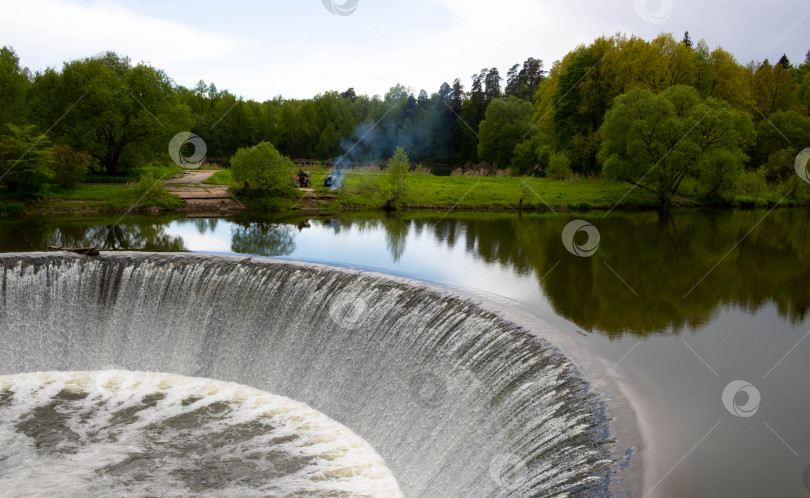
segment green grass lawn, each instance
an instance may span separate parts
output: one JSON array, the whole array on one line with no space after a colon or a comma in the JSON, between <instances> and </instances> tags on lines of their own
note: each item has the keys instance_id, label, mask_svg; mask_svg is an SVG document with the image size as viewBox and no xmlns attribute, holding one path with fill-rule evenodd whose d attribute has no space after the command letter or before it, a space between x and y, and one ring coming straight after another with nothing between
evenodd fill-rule
<instances>
[{"instance_id":1,"label":"green grass lawn","mask_svg":"<svg viewBox=\"0 0 810 498\"><path fill-rule=\"evenodd\" d=\"M508 177L476 177L468 176L442 177L419 173L409 173L407 177L407 190L401 204L408 207L444 207L500 209L517 207L522 196L524 208L538 208L609 208L625 196L621 204L626 207L654 207L657 201L654 196L636 189L631 192L630 185L623 183L589 179L572 182L540 178ZM364 174L350 173L346 177L345 187L340 194L341 204L352 207L378 207L385 198L389 187L387 176L376 173Z\"/></svg>"},{"instance_id":2,"label":"green grass lawn","mask_svg":"<svg viewBox=\"0 0 810 498\"><path fill-rule=\"evenodd\" d=\"M81 205L81 207L103 211L117 211L130 208L139 200L140 195L134 189L118 185L79 185L73 189L52 188L46 199L46 203L52 208L63 208L68 209L75 205ZM176 197L166 193L166 198L155 203L166 208L175 207L179 202Z\"/></svg>"},{"instance_id":3,"label":"green grass lawn","mask_svg":"<svg viewBox=\"0 0 810 498\"><path fill-rule=\"evenodd\" d=\"M437 176L420 173L408 173L407 178L407 190L401 202L402 207L415 208L504 209L518 208L521 197L525 209L608 209L618 203L618 208L656 209L660 207L657 195L633 186L627 183L607 180L602 178L589 178L567 181L544 178L512 177ZM379 208L391 194L387 174L379 172L352 172L347 174L343 189L339 193L341 206L348 208ZM774 187L765 189L757 196L742 191L726 202L704 199L697 195L676 196L674 204L679 206L731 205L749 207L769 206L781 201L782 206L799 205L807 200L807 196L803 194L783 199L783 189Z\"/></svg>"},{"instance_id":4,"label":"green grass lawn","mask_svg":"<svg viewBox=\"0 0 810 498\"><path fill-rule=\"evenodd\" d=\"M73 189L66 189L52 188L48 196L49 199L56 200L111 200L127 198L131 197L132 192L125 187L117 185L79 185Z\"/></svg>"},{"instance_id":5,"label":"green grass lawn","mask_svg":"<svg viewBox=\"0 0 810 498\"><path fill-rule=\"evenodd\" d=\"M233 181L232 174L230 169L226 169L218 171L213 175L207 179L203 182L204 184L215 185L235 185L235 182Z\"/></svg>"},{"instance_id":6,"label":"green grass lawn","mask_svg":"<svg viewBox=\"0 0 810 498\"><path fill-rule=\"evenodd\" d=\"M121 175L115 176L111 176L104 174L96 174L90 173L86 174L83 183L124 183L136 181L142 176L150 173L156 178L161 178L168 179L175 175L183 173L184 169L173 163L154 165L153 164L132 169Z\"/></svg>"}]
</instances>

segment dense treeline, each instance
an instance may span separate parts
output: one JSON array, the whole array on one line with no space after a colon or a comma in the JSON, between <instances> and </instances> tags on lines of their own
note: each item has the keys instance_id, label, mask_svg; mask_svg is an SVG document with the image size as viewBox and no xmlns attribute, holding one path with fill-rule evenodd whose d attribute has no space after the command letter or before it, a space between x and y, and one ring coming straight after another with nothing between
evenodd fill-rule
<instances>
[{"instance_id":1,"label":"dense treeline","mask_svg":"<svg viewBox=\"0 0 810 498\"><path fill-rule=\"evenodd\" d=\"M767 60L743 65L721 47L711 50L704 40L694 43L687 34L680 42L668 33L649 41L631 35L605 36L571 51L547 73L542 60L531 58L510 68L504 79L497 68L485 68L472 76L469 90L458 77L431 94L397 84L383 96L357 95L352 87L343 92L331 91L303 100L276 98L263 102L243 99L202 80L193 88L178 87L163 71L116 54L66 62L61 70L50 68L36 74L23 67L12 48L0 48L0 173L7 188L27 196L42 195L42 185L61 177L73 184L85 171L76 165L84 160L92 173L123 176L135 166L163 160L169 139L180 131L192 131L206 140L209 161L226 165L238 149L267 141L284 155L298 159L356 162L383 160L403 145L411 160L435 167L453 167L481 163L518 173L562 178L605 174L657 193L664 203L685 187L704 196L721 197L734 189L742 174L754 172L768 182L789 184L791 189L801 188L792 170L796 152L810 145L810 52L802 64L793 64L784 56L774 64ZM644 173L660 160L661 165L653 176Z\"/></svg>"}]
</instances>

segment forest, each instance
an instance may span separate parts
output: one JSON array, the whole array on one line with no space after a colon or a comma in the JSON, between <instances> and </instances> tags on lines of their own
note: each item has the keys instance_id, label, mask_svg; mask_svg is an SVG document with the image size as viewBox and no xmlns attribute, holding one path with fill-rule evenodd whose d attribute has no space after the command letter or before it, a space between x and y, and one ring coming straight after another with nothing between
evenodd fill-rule
<instances>
[{"instance_id":1,"label":"forest","mask_svg":"<svg viewBox=\"0 0 810 498\"><path fill-rule=\"evenodd\" d=\"M687 32L682 39L666 33L651 40L624 34L604 36L574 49L547 70L543 60L531 58L508 69L504 77L498 68L484 68L471 76L468 88L460 77L430 93L397 84L382 96L357 95L354 88L321 93L308 100L277 98L262 102L245 99L201 80L193 89L178 85L162 70L111 52L31 73L10 46L0 49L0 183L6 194L29 200L43 197L51 184L67 188L89 179L129 178L144 165L167 163L167 143L177 132L192 131L206 142L209 162L226 167L237 150L268 141L284 156L342 166L384 163L400 145L418 166L439 175L468 170L517 176L528 175L561 179L602 177L624 181L656 194L665 203L682 191L720 199L752 182L775 186L788 195L806 194L807 185L794 171L794 160L800 151L810 145L810 51L800 64L787 59L741 62L721 47L711 49L705 39L694 43Z\"/></svg>"}]
</instances>

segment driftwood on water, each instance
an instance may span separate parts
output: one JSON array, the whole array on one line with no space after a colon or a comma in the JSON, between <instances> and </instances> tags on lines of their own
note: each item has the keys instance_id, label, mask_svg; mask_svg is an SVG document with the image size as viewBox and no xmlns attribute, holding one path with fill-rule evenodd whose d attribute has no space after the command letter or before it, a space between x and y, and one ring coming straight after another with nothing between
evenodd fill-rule
<instances>
[{"instance_id":1,"label":"driftwood on water","mask_svg":"<svg viewBox=\"0 0 810 498\"><path fill-rule=\"evenodd\" d=\"M74 248L70 248L55 246L48 246L49 250L60 251L66 251L85 255L94 256L99 255L99 251L96 247Z\"/></svg>"}]
</instances>

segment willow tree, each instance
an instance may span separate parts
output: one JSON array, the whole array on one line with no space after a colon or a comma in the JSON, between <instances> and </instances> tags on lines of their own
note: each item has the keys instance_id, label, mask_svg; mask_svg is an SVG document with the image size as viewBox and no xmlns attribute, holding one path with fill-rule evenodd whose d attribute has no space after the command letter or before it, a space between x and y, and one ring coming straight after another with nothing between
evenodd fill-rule
<instances>
[{"instance_id":1,"label":"willow tree","mask_svg":"<svg viewBox=\"0 0 810 498\"><path fill-rule=\"evenodd\" d=\"M655 193L664 207L668 207L685 179L692 178L697 180L703 193L710 196L721 196L732 186L736 175L740 173L747 157L743 152L754 137L753 124L748 116L732 109L728 103L709 98L704 101L693 87L675 86L657 95L647 90L636 89L618 97L613 108L608 113L601 129L602 143L599 154L605 176L619 179Z\"/></svg>"}]
</instances>

